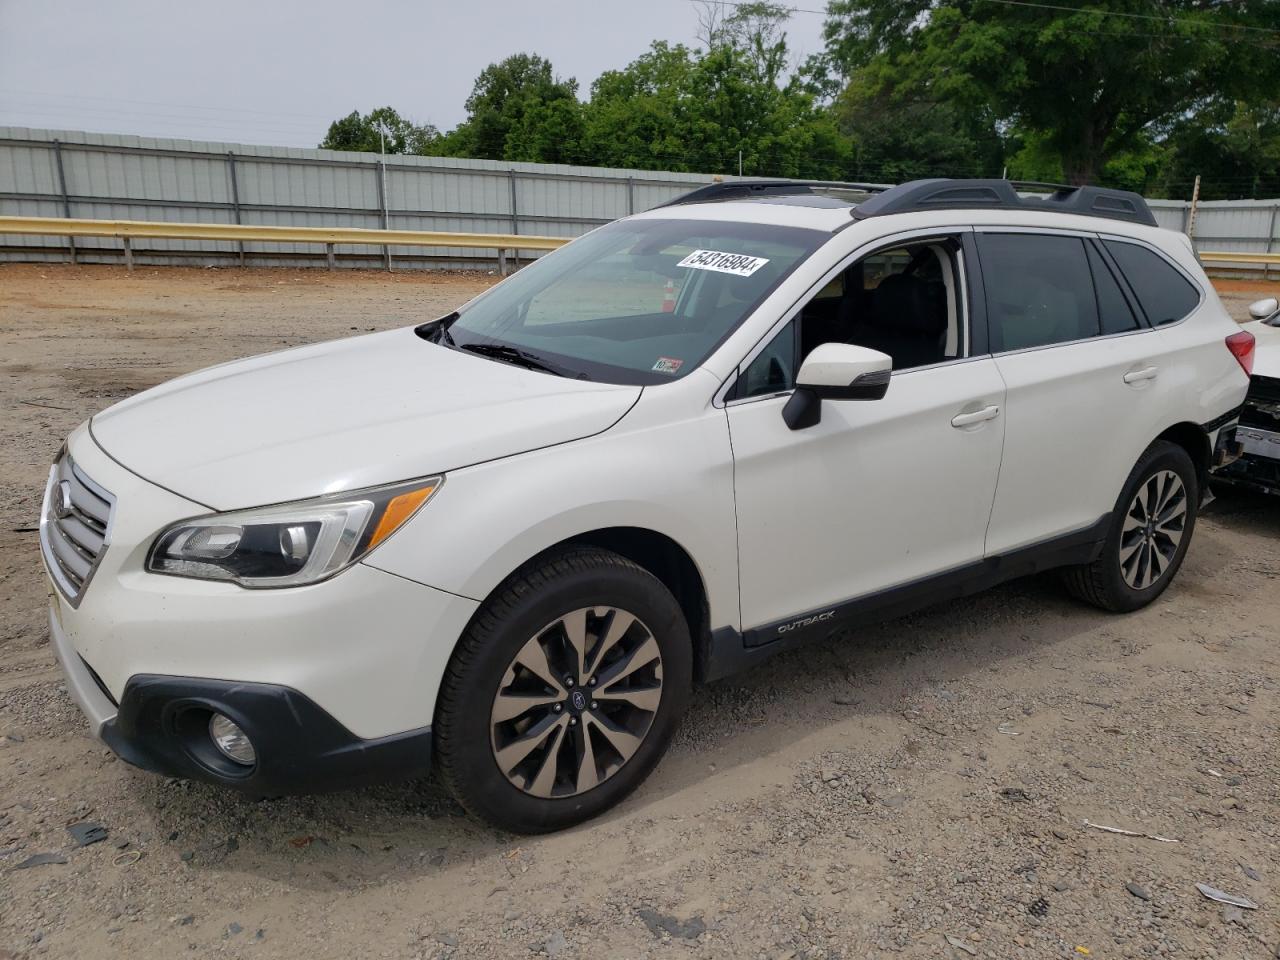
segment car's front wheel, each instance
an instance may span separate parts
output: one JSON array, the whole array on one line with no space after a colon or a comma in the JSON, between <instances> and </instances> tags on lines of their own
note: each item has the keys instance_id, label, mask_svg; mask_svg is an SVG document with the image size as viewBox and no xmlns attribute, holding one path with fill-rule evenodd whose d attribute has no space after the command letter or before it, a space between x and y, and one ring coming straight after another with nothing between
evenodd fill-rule
<instances>
[{"instance_id":1,"label":"car's front wheel","mask_svg":"<svg viewBox=\"0 0 1280 960\"><path fill-rule=\"evenodd\" d=\"M534 561L517 571L486 601L461 639L443 681L435 722L435 742L442 778L468 811L501 827L525 834L559 829L581 822L616 804L640 784L666 750L688 698L692 674L692 651L687 623L675 598L655 576L620 555L593 548L574 548Z\"/></svg>"},{"instance_id":2,"label":"car's front wheel","mask_svg":"<svg viewBox=\"0 0 1280 960\"><path fill-rule=\"evenodd\" d=\"M1070 568L1064 573L1067 587L1075 596L1105 610L1120 612L1133 611L1153 601L1168 587L1185 557L1195 526L1200 493L1195 466L1183 447L1164 441L1153 442L1134 467L1117 502L1101 555L1091 564Z\"/></svg>"}]
</instances>

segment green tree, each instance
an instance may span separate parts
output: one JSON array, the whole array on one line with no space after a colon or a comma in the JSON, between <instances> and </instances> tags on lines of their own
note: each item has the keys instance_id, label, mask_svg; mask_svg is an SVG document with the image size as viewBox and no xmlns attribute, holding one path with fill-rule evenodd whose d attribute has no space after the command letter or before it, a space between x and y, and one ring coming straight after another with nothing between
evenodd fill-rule
<instances>
[{"instance_id":1,"label":"green tree","mask_svg":"<svg viewBox=\"0 0 1280 960\"><path fill-rule=\"evenodd\" d=\"M759 80L772 84L780 83L789 65L789 51L784 27L791 14L790 8L765 0L755 0L734 5L716 26L707 26L707 50L728 47L741 53L752 66Z\"/></svg>"},{"instance_id":2,"label":"green tree","mask_svg":"<svg viewBox=\"0 0 1280 960\"><path fill-rule=\"evenodd\" d=\"M1166 195L1157 185L1168 160L1170 150L1167 144L1145 135L1129 147L1118 151L1109 158L1097 177L1096 183L1148 194ZM1012 130L1006 141L1008 175L1012 179L1058 183L1066 179L1060 154L1044 136Z\"/></svg>"},{"instance_id":3,"label":"green tree","mask_svg":"<svg viewBox=\"0 0 1280 960\"><path fill-rule=\"evenodd\" d=\"M385 131L385 152L389 154L428 154L440 134L431 124L415 125L389 106L375 108L365 116L356 111L332 123L319 147L325 149L367 152L379 152L382 147L379 128Z\"/></svg>"},{"instance_id":4,"label":"green tree","mask_svg":"<svg viewBox=\"0 0 1280 960\"><path fill-rule=\"evenodd\" d=\"M1249 103L1241 101L1219 101L1201 112L1182 119L1173 126L1165 143L1170 157L1159 181L1161 189L1170 196L1188 196L1196 174L1202 177L1201 195L1206 200L1280 195L1280 98Z\"/></svg>"},{"instance_id":5,"label":"green tree","mask_svg":"<svg viewBox=\"0 0 1280 960\"><path fill-rule=\"evenodd\" d=\"M688 171L736 173L741 150L743 172L752 175L839 179L848 161L848 147L831 117L817 108L811 96L794 84L780 86L768 76L773 67L756 57L752 50L729 42L717 42L705 53L659 41L623 70L606 72L595 82L587 109L584 146L598 163L615 166Z\"/></svg>"},{"instance_id":6,"label":"green tree","mask_svg":"<svg viewBox=\"0 0 1280 960\"><path fill-rule=\"evenodd\" d=\"M556 99L535 103L524 111L506 135L503 159L547 163L582 163L583 107L576 99Z\"/></svg>"},{"instance_id":7,"label":"green tree","mask_svg":"<svg viewBox=\"0 0 1280 960\"><path fill-rule=\"evenodd\" d=\"M989 111L966 109L951 102L929 98L928 91L895 87L859 71L830 107L841 131L852 143L851 179L892 183L928 177L989 177L999 175L1006 146Z\"/></svg>"},{"instance_id":8,"label":"green tree","mask_svg":"<svg viewBox=\"0 0 1280 960\"><path fill-rule=\"evenodd\" d=\"M687 47L659 41L624 69L605 72L593 83L585 117L584 148L595 162L602 165L638 168L690 170L695 168L685 164L690 147L675 122L681 91L688 90L696 56ZM720 170L725 158L721 157L712 169Z\"/></svg>"},{"instance_id":9,"label":"green tree","mask_svg":"<svg viewBox=\"0 0 1280 960\"><path fill-rule=\"evenodd\" d=\"M1105 7L1087 3L1072 11L987 0L831 0L824 30L827 50L805 71L812 87L827 91L868 69L886 90L910 90L915 99L951 103L958 109L989 112L1001 126L1017 129L1026 138L1059 157L1064 177L1078 183L1097 181L1113 158L1138 150L1179 118L1197 112L1213 97L1275 97L1280 81L1280 36L1270 32L1280 28L1280 4L1270 0L1238 0L1230 5L1191 0L1112 0Z\"/></svg>"},{"instance_id":10,"label":"green tree","mask_svg":"<svg viewBox=\"0 0 1280 960\"><path fill-rule=\"evenodd\" d=\"M582 120L576 80L555 78L551 63L540 56L520 53L490 65L481 72L466 103L467 119L447 135L441 150L451 155L500 160L526 160L546 162L568 162L577 152Z\"/></svg>"}]
</instances>

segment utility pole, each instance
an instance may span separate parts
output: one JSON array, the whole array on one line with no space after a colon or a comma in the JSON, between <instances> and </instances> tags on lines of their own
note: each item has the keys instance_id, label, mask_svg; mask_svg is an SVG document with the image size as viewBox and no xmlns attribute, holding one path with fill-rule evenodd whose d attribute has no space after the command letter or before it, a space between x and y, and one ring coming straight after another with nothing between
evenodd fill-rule
<instances>
[{"instance_id":1,"label":"utility pole","mask_svg":"<svg viewBox=\"0 0 1280 960\"><path fill-rule=\"evenodd\" d=\"M739 177L743 177L743 153L741 149L738 152L738 173Z\"/></svg>"}]
</instances>

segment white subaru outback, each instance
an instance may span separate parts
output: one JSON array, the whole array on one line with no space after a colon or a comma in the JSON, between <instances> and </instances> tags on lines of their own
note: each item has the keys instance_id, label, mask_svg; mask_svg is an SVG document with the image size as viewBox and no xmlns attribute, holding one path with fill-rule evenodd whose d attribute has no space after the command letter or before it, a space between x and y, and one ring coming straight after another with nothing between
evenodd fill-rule
<instances>
[{"instance_id":1,"label":"white subaru outback","mask_svg":"<svg viewBox=\"0 0 1280 960\"><path fill-rule=\"evenodd\" d=\"M1028 196L1006 181L930 181L902 185L857 201L812 185L778 182L722 183L592 232L522 270L449 316L420 326L290 350L197 372L119 403L75 429L52 469L41 519L41 549L51 582L51 636L74 695L97 735L132 765L272 796L423 773L433 763L467 810L517 832L559 829L605 810L636 788L663 755L694 685L752 666L800 642L1057 566L1073 594L1109 611L1134 611L1168 588L1189 546L1209 469L1226 453L1249 380L1253 338L1229 319L1183 236L1158 228L1140 196L1085 187Z\"/></svg>"}]
</instances>

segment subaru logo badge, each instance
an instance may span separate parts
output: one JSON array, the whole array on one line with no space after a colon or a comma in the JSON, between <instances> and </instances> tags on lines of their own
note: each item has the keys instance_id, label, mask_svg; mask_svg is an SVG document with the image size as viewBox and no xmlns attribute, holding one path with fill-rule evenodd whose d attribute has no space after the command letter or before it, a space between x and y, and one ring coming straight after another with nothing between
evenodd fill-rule
<instances>
[{"instance_id":1,"label":"subaru logo badge","mask_svg":"<svg viewBox=\"0 0 1280 960\"><path fill-rule=\"evenodd\" d=\"M572 707L576 710L580 711L586 708L586 697L581 690L574 690L571 696Z\"/></svg>"},{"instance_id":2,"label":"subaru logo badge","mask_svg":"<svg viewBox=\"0 0 1280 960\"><path fill-rule=\"evenodd\" d=\"M56 519L63 519L71 515L73 508L71 485L69 481L63 480L58 483L53 504L53 512Z\"/></svg>"}]
</instances>

